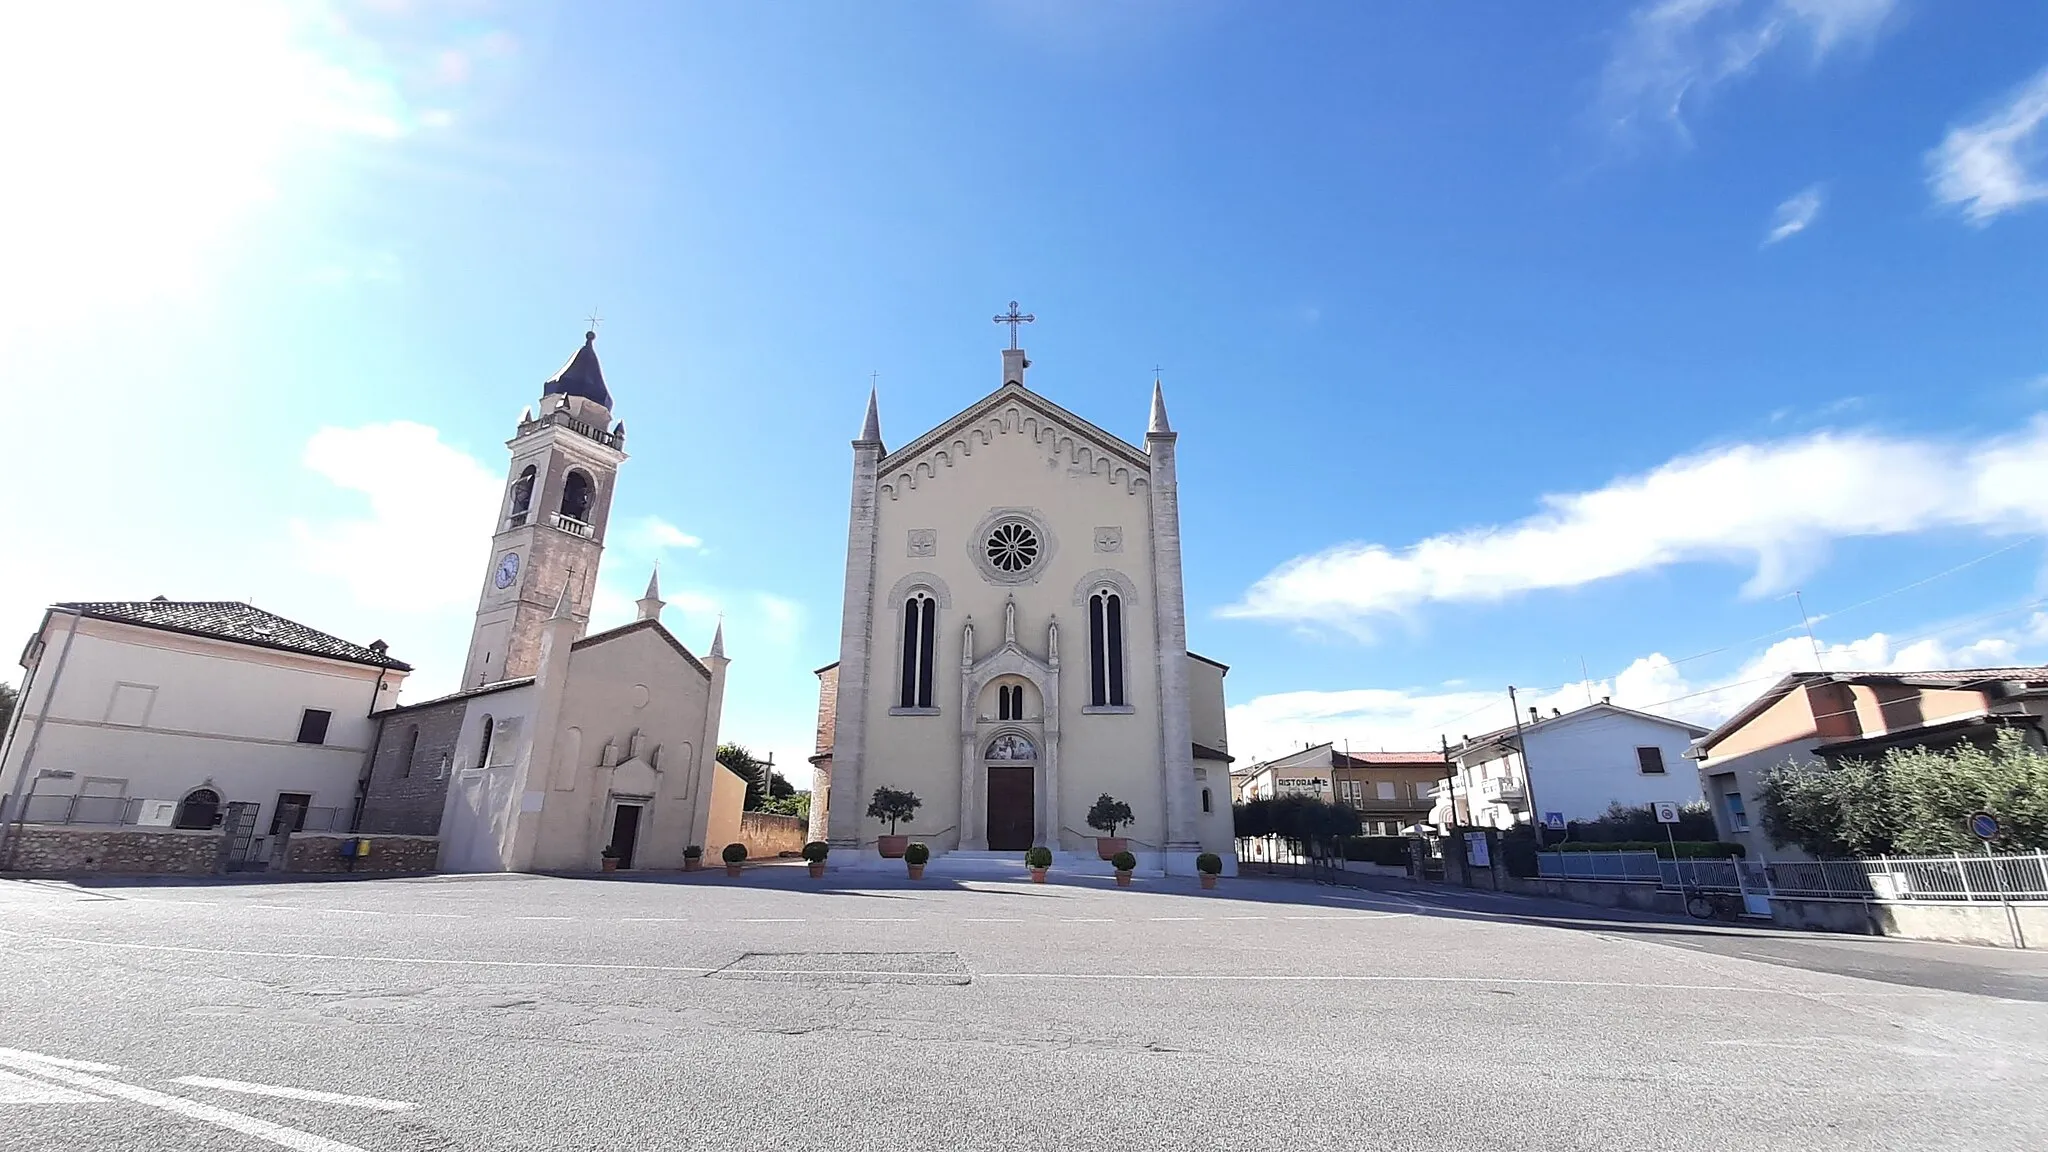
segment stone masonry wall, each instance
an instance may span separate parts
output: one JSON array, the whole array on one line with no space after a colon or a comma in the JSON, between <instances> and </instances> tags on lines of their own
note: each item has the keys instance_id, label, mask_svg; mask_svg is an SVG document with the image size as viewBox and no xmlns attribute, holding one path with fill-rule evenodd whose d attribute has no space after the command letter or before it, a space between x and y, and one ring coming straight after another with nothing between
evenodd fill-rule
<instances>
[{"instance_id":1,"label":"stone masonry wall","mask_svg":"<svg viewBox=\"0 0 2048 1152\"><path fill-rule=\"evenodd\" d=\"M94 873L140 875L211 875L217 870L222 840L220 832L161 829L95 829L61 826L24 825L9 831L6 870L22 874Z\"/></svg>"},{"instance_id":2,"label":"stone masonry wall","mask_svg":"<svg viewBox=\"0 0 2048 1152\"><path fill-rule=\"evenodd\" d=\"M283 871L295 873L331 873L388 874L433 872L438 865L439 839L431 836L318 834L298 833L291 836ZM370 855L352 860L341 855L342 846L366 838L371 842Z\"/></svg>"},{"instance_id":3,"label":"stone masonry wall","mask_svg":"<svg viewBox=\"0 0 2048 1152\"><path fill-rule=\"evenodd\" d=\"M452 757L470 700L457 699L388 716L383 723L374 758L361 823L362 832L437 836L453 768L442 772L443 757ZM412 727L419 729L419 742L409 767L404 756Z\"/></svg>"},{"instance_id":4,"label":"stone masonry wall","mask_svg":"<svg viewBox=\"0 0 2048 1152\"><path fill-rule=\"evenodd\" d=\"M742 814L740 828L740 841L747 846L750 859L772 859L783 853L799 853L805 843L808 829L804 820L794 816L749 811Z\"/></svg>"}]
</instances>

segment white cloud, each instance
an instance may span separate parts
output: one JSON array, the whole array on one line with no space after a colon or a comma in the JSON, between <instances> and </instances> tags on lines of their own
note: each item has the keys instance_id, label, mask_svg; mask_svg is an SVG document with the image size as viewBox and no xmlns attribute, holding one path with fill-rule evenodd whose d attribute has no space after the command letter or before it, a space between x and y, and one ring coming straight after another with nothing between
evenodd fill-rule
<instances>
[{"instance_id":1,"label":"white cloud","mask_svg":"<svg viewBox=\"0 0 2048 1152\"><path fill-rule=\"evenodd\" d=\"M1816 184L1808 187L1782 202L1775 211L1771 228L1763 242L1766 246L1780 242L1806 229L1817 217L1822 206L1824 192L1821 185Z\"/></svg>"},{"instance_id":2,"label":"white cloud","mask_svg":"<svg viewBox=\"0 0 2048 1152\"><path fill-rule=\"evenodd\" d=\"M352 428L323 428L310 439L301 460L307 467L340 488L367 498L365 512L329 520L292 519L289 528L304 567L342 580L364 607L416 612L472 607L482 580L483 544L488 538L501 487L500 477L468 454L441 441L435 428L403 421Z\"/></svg>"},{"instance_id":3,"label":"white cloud","mask_svg":"<svg viewBox=\"0 0 2048 1152\"><path fill-rule=\"evenodd\" d=\"M660 516L650 515L643 518L634 525L630 538L635 546L646 551L657 552L673 549L698 549L702 547L702 541L699 537L685 532Z\"/></svg>"},{"instance_id":4,"label":"white cloud","mask_svg":"<svg viewBox=\"0 0 2048 1152\"><path fill-rule=\"evenodd\" d=\"M1379 543L1349 542L1280 565L1219 614L1335 626L1362 636L1376 623L1431 602L1489 602L1532 590L1565 588L1682 563L1706 561L1754 565L1745 592L1754 596L1783 590L1820 564L1832 540L1960 528L2003 534L2048 529L2048 417L2039 417L2018 433L1974 443L1828 432L1777 442L1732 445L1673 460L1648 473L1618 479L1600 489L1542 497L1543 511L1511 524L1478 527L1431 537L1397 551Z\"/></svg>"},{"instance_id":5,"label":"white cloud","mask_svg":"<svg viewBox=\"0 0 2048 1152\"><path fill-rule=\"evenodd\" d=\"M1685 138L1685 115L1717 86L1748 74L1767 54L1790 42L1808 42L1817 61L1848 42L1874 37L1896 6L1896 0L1657 0L1633 11L1616 41L1602 77L1599 111L1612 129L1627 133L1647 121L1660 122Z\"/></svg>"},{"instance_id":6,"label":"white cloud","mask_svg":"<svg viewBox=\"0 0 2048 1152\"><path fill-rule=\"evenodd\" d=\"M2048 135L2041 128L2048 120L2048 68L2012 92L2003 105L1976 122L1951 129L1941 144L1927 154L1931 191L1939 204L1959 207L1967 220L1981 227L2002 214L2048 198L2048 179L2036 169L2048 156Z\"/></svg>"},{"instance_id":7,"label":"white cloud","mask_svg":"<svg viewBox=\"0 0 2048 1152\"><path fill-rule=\"evenodd\" d=\"M1358 689L1290 692L1259 697L1228 710L1232 747L1242 763L1328 740L1358 750L1424 750L1514 723L1505 686L1495 691ZM1618 704L1710 727L1726 718L1789 672L1816 669L1813 644L1802 634L1785 638L1754 654L1735 671L1706 684L1693 683L1661 652L1642 657L1611 678L1521 691L1520 704L1548 716L1553 709L1569 711L1606 696ZM1954 628L1902 639L1878 632L1848 642L1821 646L1823 664L1830 671L1895 671L2002 666L2048 646L2048 616L2037 614L2024 625L1952 645L1942 638Z\"/></svg>"}]
</instances>

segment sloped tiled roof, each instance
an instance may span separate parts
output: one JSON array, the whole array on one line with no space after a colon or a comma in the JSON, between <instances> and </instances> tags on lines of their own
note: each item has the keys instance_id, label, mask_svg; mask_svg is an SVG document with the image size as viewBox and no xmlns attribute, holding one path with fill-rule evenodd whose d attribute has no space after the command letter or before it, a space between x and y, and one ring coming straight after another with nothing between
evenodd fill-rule
<instances>
[{"instance_id":1,"label":"sloped tiled roof","mask_svg":"<svg viewBox=\"0 0 2048 1152\"><path fill-rule=\"evenodd\" d=\"M411 666L380 651L342 639L241 602L203 601L171 601L161 597L147 601L61 603L55 607L77 612L86 617L114 621L173 632L214 638L260 647L409 672Z\"/></svg>"},{"instance_id":2,"label":"sloped tiled roof","mask_svg":"<svg viewBox=\"0 0 2048 1152\"><path fill-rule=\"evenodd\" d=\"M1382 767L1423 765L1442 767L1446 761L1441 751L1403 751L1399 752L1337 752L1333 758L1333 767Z\"/></svg>"}]
</instances>

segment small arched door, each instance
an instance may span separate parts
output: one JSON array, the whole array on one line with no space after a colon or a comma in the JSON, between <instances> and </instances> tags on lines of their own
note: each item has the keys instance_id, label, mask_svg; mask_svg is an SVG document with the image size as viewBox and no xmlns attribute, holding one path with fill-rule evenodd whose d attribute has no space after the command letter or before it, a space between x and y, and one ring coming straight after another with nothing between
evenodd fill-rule
<instances>
[{"instance_id":1,"label":"small arched door","mask_svg":"<svg viewBox=\"0 0 2048 1152\"><path fill-rule=\"evenodd\" d=\"M1004 732L992 738L983 750L986 778L987 816L987 844L990 851L1024 851L1035 843L1035 781L1038 751L1032 740L1020 732Z\"/></svg>"}]
</instances>

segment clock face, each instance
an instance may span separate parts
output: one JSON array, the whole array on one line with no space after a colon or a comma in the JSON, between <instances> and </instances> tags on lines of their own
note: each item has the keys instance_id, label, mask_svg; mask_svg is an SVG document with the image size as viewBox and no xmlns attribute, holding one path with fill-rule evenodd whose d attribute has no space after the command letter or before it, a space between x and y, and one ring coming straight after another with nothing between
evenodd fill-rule
<instances>
[{"instance_id":1,"label":"clock face","mask_svg":"<svg viewBox=\"0 0 2048 1152\"><path fill-rule=\"evenodd\" d=\"M514 552L508 552L501 558L495 573L495 584L497 588L502 589L509 587L517 577L520 565L519 555Z\"/></svg>"}]
</instances>

